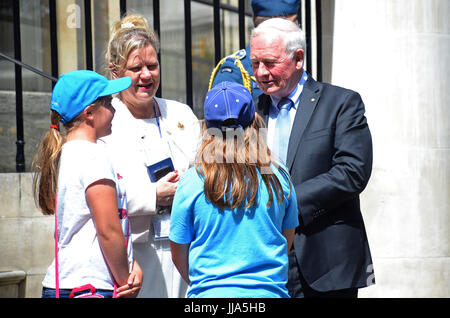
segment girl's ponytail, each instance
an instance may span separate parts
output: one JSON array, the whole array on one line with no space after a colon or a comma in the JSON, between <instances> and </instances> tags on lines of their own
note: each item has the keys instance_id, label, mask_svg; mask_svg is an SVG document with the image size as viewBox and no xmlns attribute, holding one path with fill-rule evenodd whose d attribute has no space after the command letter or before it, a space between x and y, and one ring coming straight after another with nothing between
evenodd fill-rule
<instances>
[{"instance_id":1,"label":"girl's ponytail","mask_svg":"<svg viewBox=\"0 0 450 318\"><path fill-rule=\"evenodd\" d=\"M33 178L33 191L35 202L43 214L48 215L55 213L55 204L57 184L59 159L63 143L63 137L59 130L59 125L61 117L57 112L52 110L51 113L51 124L41 141L37 152L33 161L33 171L35 171Z\"/></svg>"}]
</instances>

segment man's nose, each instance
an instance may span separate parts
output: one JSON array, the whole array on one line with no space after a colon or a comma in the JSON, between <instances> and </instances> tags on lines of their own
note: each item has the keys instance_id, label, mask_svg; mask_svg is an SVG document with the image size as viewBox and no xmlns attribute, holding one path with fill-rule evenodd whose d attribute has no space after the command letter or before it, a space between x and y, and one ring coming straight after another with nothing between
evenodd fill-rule
<instances>
[{"instance_id":1,"label":"man's nose","mask_svg":"<svg viewBox=\"0 0 450 318\"><path fill-rule=\"evenodd\" d=\"M258 62L258 65L254 68L254 72L255 76L263 76L268 74L268 71L266 67L263 62Z\"/></svg>"}]
</instances>

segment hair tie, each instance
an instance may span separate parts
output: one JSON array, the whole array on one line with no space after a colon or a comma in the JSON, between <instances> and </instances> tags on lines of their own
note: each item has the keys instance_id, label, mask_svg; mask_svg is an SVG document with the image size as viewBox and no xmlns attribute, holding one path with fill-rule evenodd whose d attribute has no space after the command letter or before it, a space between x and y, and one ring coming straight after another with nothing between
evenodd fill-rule
<instances>
[{"instance_id":1,"label":"hair tie","mask_svg":"<svg viewBox=\"0 0 450 318\"><path fill-rule=\"evenodd\" d=\"M50 127L51 128L55 129L59 131L59 127L56 125L51 124Z\"/></svg>"},{"instance_id":2,"label":"hair tie","mask_svg":"<svg viewBox=\"0 0 450 318\"><path fill-rule=\"evenodd\" d=\"M132 28L136 26L132 23L130 22L124 22L126 23L122 23L121 26L122 29L128 28Z\"/></svg>"}]
</instances>

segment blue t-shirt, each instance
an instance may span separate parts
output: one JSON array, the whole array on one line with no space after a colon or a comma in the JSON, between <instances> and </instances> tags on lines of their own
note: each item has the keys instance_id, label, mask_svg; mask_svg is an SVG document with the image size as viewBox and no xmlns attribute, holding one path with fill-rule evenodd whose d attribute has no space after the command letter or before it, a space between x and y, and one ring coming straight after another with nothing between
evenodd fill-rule
<instances>
[{"instance_id":1,"label":"blue t-shirt","mask_svg":"<svg viewBox=\"0 0 450 318\"><path fill-rule=\"evenodd\" d=\"M289 183L279 171L274 172L283 186L284 200L280 205L273 190L274 201L270 207L266 207L269 196L263 181L260 176L257 204L248 209L226 209L222 211L207 200L204 194L204 180L193 167L182 176L176 192L172 208L170 235L170 240L181 245L190 243L189 258L189 271L190 285L187 297L230 298L254 298L289 297L286 286L288 275L287 241L282 234L282 229L290 229L298 226L298 216L296 196L293 186L289 197Z\"/></svg>"}]
</instances>

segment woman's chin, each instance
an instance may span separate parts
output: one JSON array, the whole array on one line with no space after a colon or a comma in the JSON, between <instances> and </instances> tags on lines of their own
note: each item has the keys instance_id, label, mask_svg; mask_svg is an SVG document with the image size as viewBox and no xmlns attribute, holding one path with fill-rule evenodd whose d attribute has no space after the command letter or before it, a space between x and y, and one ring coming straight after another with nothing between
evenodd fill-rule
<instances>
[{"instance_id":1,"label":"woman's chin","mask_svg":"<svg viewBox=\"0 0 450 318\"><path fill-rule=\"evenodd\" d=\"M154 96L155 95L153 90L147 90L145 91L141 91L137 92L136 96L135 96L137 100L141 101L142 102L148 101L148 102L152 101L152 100Z\"/></svg>"}]
</instances>

